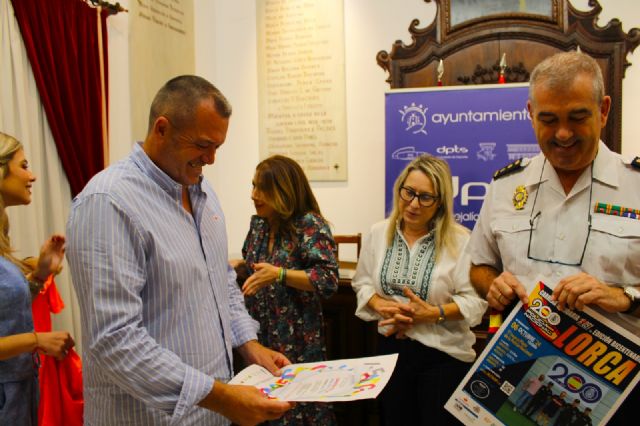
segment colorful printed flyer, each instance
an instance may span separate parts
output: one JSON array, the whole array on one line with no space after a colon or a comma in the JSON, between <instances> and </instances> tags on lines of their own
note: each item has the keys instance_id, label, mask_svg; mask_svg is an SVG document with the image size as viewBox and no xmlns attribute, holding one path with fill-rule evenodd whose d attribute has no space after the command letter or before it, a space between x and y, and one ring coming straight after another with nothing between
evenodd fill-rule
<instances>
[{"instance_id":1,"label":"colorful printed flyer","mask_svg":"<svg viewBox=\"0 0 640 426\"><path fill-rule=\"evenodd\" d=\"M313 401L326 402L349 401L372 398L376 397L386 385L395 367L398 355L393 354L381 356L309 363L293 364L285 367L279 377L275 377L266 369L255 364L244 369L228 383L232 384L253 385L269 396L286 401Z\"/></svg>"},{"instance_id":2,"label":"colorful printed flyer","mask_svg":"<svg viewBox=\"0 0 640 426\"><path fill-rule=\"evenodd\" d=\"M640 338L588 307L584 311L558 310L551 296L552 290L540 280L530 294L528 305L518 304L474 364L445 406L455 416L466 425L604 425L640 379Z\"/></svg>"}]
</instances>

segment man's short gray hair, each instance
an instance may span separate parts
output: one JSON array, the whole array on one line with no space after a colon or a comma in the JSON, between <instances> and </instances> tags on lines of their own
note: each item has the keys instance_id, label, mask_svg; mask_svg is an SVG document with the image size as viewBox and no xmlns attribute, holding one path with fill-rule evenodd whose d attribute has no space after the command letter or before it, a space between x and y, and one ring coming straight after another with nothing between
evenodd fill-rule
<instances>
[{"instance_id":1,"label":"man's short gray hair","mask_svg":"<svg viewBox=\"0 0 640 426\"><path fill-rule=\"evenodd\" d=\"M150 133L157 118L164 115L176 126L180 128L189 125L194 118L196 108L204 101L212 101L218 114L223 118L229 118L232 112L231 105L219 89L202 77L191 75L182 75L169 80L157 93L150 107L148 131Z\"/></svg>"},{"instance_id":2,"label":"man's short gray hair","mask_svg":"<svg viewBox=\"0 0 640 426\"><path fill-rule=\"evenodd\" d=\"M587 75L592 77L593 91L593 97L597 104L601 104L604 97L604 83L601 69L598 64L591 56L575 51L558 53L547 58L536 66L530 76L529 99L535 106L534 92L536 87L541 84L553 90L560 90L570 86L578 75Z\"/></svg>"}]
</instances>

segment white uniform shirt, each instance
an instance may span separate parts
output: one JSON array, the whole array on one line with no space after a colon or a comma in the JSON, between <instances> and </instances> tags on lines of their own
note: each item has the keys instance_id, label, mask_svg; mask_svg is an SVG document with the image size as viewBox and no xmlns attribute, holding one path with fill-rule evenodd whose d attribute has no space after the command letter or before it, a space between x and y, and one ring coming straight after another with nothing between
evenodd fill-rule
<instances>
[{"instance_id":1,"label":"white uniform shirt","mask_svg":"<svg viewBox=\"0 0 640 426\"><path fill-rule=\"evenodd\" d=\"M472 347L476 339L470 328L480 322L487 305L476 293L469 280L469 257L465 254L464 247L469 239L469 234L460 234L457 240L460 256L453 259L445 250L438 259L432 272L427 299L429 303L436 305L454 302L458 305L464 320L448 320L440 324L416 324L407 332L407 336L427 346L440 350L461 361L470 362L475 359L475 352ZM365 239L352 284L357 296L356 316L366 321L377 321L383 319L366 304L374 293L404 303L409 302L406 297L397 295L389 296L383 292L380 280L382 266L387 248L386 234L389 221L385 220L374 225L370 233ZM378 328L380 333L384 333L385 329Z\"/></svg>"},{"instance_id":2,"label":"white uniform shirt","mask_svg":"<svg viewBox=\"0 0 640 426\"><path fill-rule=\"evenodd\" d=\"M630 166L630 161L609 150L601 141L593 167L585 170L569 193L565 194L554 169L541 153L530 160L523 160L524 169L496 179L491 183L468 247L473 265L490 265L501 271L510 271L526 286L540 276L552 285L565 277L583 271L612 286L640 285L640 218L622 217L610 214L594 212L594 206L603 203L640 210L640 171ZM586 243L586 249L581 266L570 266L529 259L527 255L532 218L534 216L530 255L538 259L552 260L570 264L578 263ZM525 186L528 197L523 209L517 211L512 200L518 186ZM608 317L636 327L640 327L640 320L629 315L617 314ZM591 213L591 233L588 232L588 217Z\"/></svg>"}]
</instances>

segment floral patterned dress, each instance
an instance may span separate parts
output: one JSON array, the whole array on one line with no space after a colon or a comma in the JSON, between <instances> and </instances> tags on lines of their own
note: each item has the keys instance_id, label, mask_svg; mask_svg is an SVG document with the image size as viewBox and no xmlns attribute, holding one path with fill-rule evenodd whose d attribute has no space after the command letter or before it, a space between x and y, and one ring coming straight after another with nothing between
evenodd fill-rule
<instances>
[{"instance_id":1,"label":"floral patterned dress","mask_svg":"<svg viewBox=\"0 0 640 426\"><path fill-rule=\"evenodd\" d=\"M246 297L245 301L249 312L260 324L258 336L260 343L286 355L292 363L314 362L326 359L321 298L328 298L337 291L338 277L338 266L335 256L335 243L328 225L324 219L315 213L308 213L294 220L296 232L295 241L282 235L276 235L271 254L268 252L269 232L269 223L264 219L257 216L252 217L249 231L243 246L243 256L250 274L254 273L253 264L264 262L288 269L305 270L311 284L317 290L314 292L299 290L285 285L275 284L262 288L253 296ZM280 419L268 424L297 425L331 425L336 423L330 404L318 403L299 403Z\"/></svg>"}]
</instances>

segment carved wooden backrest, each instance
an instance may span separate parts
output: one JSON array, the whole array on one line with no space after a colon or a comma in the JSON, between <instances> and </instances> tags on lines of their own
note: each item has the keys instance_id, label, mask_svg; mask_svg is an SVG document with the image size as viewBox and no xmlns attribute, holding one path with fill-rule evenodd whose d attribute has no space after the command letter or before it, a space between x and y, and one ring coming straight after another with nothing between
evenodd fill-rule
<instances>
[{"instance_id":1,"label":"carved wooden backrest","mask_svg":"<svg viewBox=\"0 0 640 426\"><path fill-rule=\"evenodd\" d=\"M640 42L640 29L634 28L624 34L621 22L615 18L601 28L595 23L603 7L595 0L590 0L591 11L577 11L567 0L539 0L531 3L548 4L548 13L519 13L503 12L460 21L461 10L468 10L469 4L482 4L475 0L434 0L437 5L437 17L427 28L418 28L420 21L414 18L409 27L413 42L408 46L396 40L390 52L380 51L377 56L377 63L389 73L387 80L392 88L430 87L437 85L437 65L442 58L445 71L441 81L443 85L498 83L500 58L505 54L508 65L505 71L506 82L527 82L532 69L545 58L557 52L575 50L578 46L584 52L594 57L602 68L607 94L612 97L612 105L607 126L602 133L602 138L612 150L620 152L621 136L622 82L626 68L631 65L627 60L627 54L633 51ZM494 3L506 9L509 2L485 0L485 4ZM432 0L423 0L429 4Z\"/></svg>"},{"instance_id":2,"label":"carved wooden backrest","mask_svg":"<svg viewBox=\"0 0 640 426\"><path fill-rule=\"evenodd\" d=\"M337 257L340 261L340 245L345 244L354 244L356 252L356 259L359 258L360 253L361 249L362 239L361 232L356 234L346 235L334 235L334 240L336 244L337 248Z\"/></svg>"}]
</instances>

